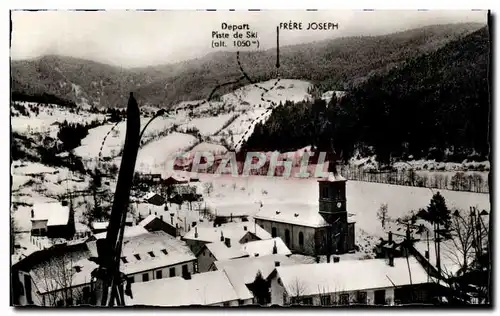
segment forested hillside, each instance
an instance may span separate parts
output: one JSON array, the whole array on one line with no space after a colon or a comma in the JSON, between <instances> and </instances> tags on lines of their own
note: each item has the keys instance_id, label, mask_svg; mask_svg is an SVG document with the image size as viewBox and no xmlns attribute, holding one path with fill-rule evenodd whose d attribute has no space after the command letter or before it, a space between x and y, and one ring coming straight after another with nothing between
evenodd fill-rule
<instances>
[{"instance_id":1,"label":"forested hillside","mask_svg":"<svg viewBox=\"0 0 500 316\"><path fill-rule=\"evenodd\" d=\"M304 102L296 104L289 102L276 109L265 124L256 126L255 131L243 148L247 150L278 150L287 151L297 149L312 143L324 147L328 144L328 140L333 137L336 149L347 159L357 152L363 155L377 154L377 161L387 163L392 158L423 158L460 161L467 158L486 159L488 151L487 136L488 131L489 91L488 65L490 49L488 28L483 28L428 54L410 59L403 64L384 75L373 76L363 84L350 90L347 95L339 100L333 99L327 108L324 101Z\"/></svg>"},{"instance_id":2,"label":"forested hillside","mask_svg":"<svg viewBox=\"0 0 500 316\"><path fill-rule=\"evenodd\" d=\"M131 69L115 67L86 60L59 56L47 56L33 60L21 61L13 61L11 66L12 84L12 91L16 100L26 99L34 96L39 99L43 95L59 98L79 104L85 104L108 107L121 106L126 103L129 92L133 91L141 104L168 107L185 100L194 100L207 97L216 85L239 78L242 74L237 63L236 52L215 52L201 58L180 63ZM382 36L365 36L341 38L301 45L282 47L280 55L281 62L280 73L282 78L310 80L325 90L341 90L364 81L374 74L385 73L408 58L417 56L423 53L435 50L451 40L480 28L481 24L452 24L430 26ZM240 53L240 61L242 66L253 81L263 81L276 77L276 71L274 66L276 61L275 50L259 52ZM239 87L227 85L217 93L221 95ZM249 84L246 80L241 84Z\"/></svg>"}]
</instances>

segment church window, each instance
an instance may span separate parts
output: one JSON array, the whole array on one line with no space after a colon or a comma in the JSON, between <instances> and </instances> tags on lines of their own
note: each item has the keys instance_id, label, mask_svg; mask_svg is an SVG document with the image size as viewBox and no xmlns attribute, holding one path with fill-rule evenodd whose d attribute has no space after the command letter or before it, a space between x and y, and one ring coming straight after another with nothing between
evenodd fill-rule
<instances>
[{"instance_id":1,"label":"church window","mask_svg":"<svg viewBox=\"0 0 500 316\"><path fill-rule=\"evenodd\" d=\"M272 227L272 236L273 238L277 237L277 228L276 227Z\"/></svg>"},{"instance_id":2,"label":"church window","mask_svg":"<svg viewBox=\"0 0 500 316\"><path fill-rule=\"evenodd\" d=\"M303 232L299 232L299 244L302 248L304 245L304 237Z\"/></svg>"}]
</instances>

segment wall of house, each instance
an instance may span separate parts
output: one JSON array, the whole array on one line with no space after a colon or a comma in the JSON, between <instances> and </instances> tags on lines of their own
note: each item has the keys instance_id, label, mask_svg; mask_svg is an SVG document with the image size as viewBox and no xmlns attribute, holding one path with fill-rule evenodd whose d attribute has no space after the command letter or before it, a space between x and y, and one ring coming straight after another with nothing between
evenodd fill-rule
<instances>
[{"instance_id":1,"label":"wall of house","mask_svg":"<svg viewBox=\"0 0 500 316\"><path fill-rule=\"evenodd\" d=\"M182 276L182 266L187 265L189 273L193 274L195 270L195 264L196 260L191 261L178 264L146 271L141 272L127 275L129 278L133 278L134 282L143 282L143 274L148 274L148 281L156 279L156 271L162 270L162 278L170 278L170 268L175 268L175 276Z\"/></svg>"},{"instance_id":2,"label":"wall of house","mask_svg":"<svg viewBox=\"0 0 500 316\"><path fill-rule=\"evenodd\" d=\"M216 259L210 251L205 247L199 252L197 259L198 259L198 264L199 272L201 273L210 271L210 268Z\"/></svg>"},{"instance_id":3,"label":"wall of house","mask_svg":"<svg viewBox=\"0 0 500 316\"><path fill-rule=\"evenodd\" d=\"M239 240L240 245L241 244L244 244L248 242L255 241L257 241L261 239L259 238L249 231ZM248 229L250 229L249 227Z\"/></svg>"},{"instance_id":4,"label":"wall of house","mask_svg":"<svg viewBox=\"0 0 500 316\"><path fill-rule=\"evenodd\" d=\"M196 240L187 239L185 240L184 240L191 250L195 255L199 252L203 245L204 245L208 242Z\"/></svg>"},{"instance_id":5,"label":"wall of house","mask_svg":"<svg viewBox=\"0 0 500 316\"><path fill-rule=\"evenodd\" d=\"M298 293L286 293L285 289L280 283L279 277L276 274L271 280L271 305L290 305L290 296L296 296ZM306 297L311 297L313 306L321 306L321 296L329 296L331 304L334 304L336 302L340 302L340 294L348 294L350 304L356 303L358 291L345 292L327 293L326 292L321 294L310 296L299 296L299 299L302 299ZM394 288L384 288L382 289L378 289L362 290L366 292L367 300L367 305L374 305L375 290L385 290L385 294L386 302L389 306L394 304ZM284 301L284 296L286 301Z\"/></svg>"},{"instance_id":6,"label":"wall of house","mask_svg":"<svg viewBox=\"0 0 500 316\"><path fill-rule=\"evenodd\" d=\"M255 219L256 223L260 226L267 231L272 234L272 229L275 228L277 229L276 237L280 237L286 243L286 230L289 230L290 234L290 241L288 245L287 243L288 248L294 252L303 253L313 255L316 243L315 236L315 228L311 227L294 225L286 223L277 222L260 219ZM304 244L300 246L299 239L299 235L301 231L304 236Z\"/></svg>"},{"instance_id":7,"label":"wall of house","mask_svg":"<svg viewBox=\"0 0 500 316\"><path fill-rule=\"evenodd\" d=\"M32 221L32 227L31 229L32 235L45 235L47 230L47 224L48 220L38 220L36 221Z\"/></svg>"},{"instance_id":8,"label":"wall of house","mask_svg":"<svg viewBox=\"0 0 500 316\"><path fill-rule=\"evenodd\" d=\"M283 295L285 292L284 288L280 283L279 278L275 276L271 280L270 290L271 292L271 305L277 305L284 306Z\"/></svg>"},{"instance_id":9,"label":"wall of house","mask_svg":"<svg viewBox=\"0 0 500 316\"><path fill-rule=\"evenodd\" d=\"M238 300L233 300L229 301L223 302L212 304L206 305L209 306L228 307L231 306L239 306Z\"/></svg>"}]
</instances>

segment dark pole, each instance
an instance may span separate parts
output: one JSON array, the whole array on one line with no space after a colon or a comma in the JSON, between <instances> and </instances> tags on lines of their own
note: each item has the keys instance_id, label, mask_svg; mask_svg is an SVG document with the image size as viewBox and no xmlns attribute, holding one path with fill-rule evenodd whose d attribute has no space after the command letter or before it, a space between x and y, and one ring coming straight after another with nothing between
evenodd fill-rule
<instances>
[{"instance_id":1,"label":"dark pole","mask_svg":"<svg viewBox=\"0 0 500 316\"><path fill-rule=\"evenodd\" d=\"M126 217L136 160L139 147L140 115L138 105L132 93L130 93L127 109L127 129L122 159L119 172L107 234L105 239L97 241L99 267L97 273L97 279L96 286L98 290L96 294L96 301L97 305L106 306L113 306L116 300L119 305L124 305L123 299L120 296L121 289L118 288L122 282L119 270L119 260L121 252L121 238L124 227L123 223ZM110 294L108 300L108 290L111 290Z\"/></svg>"}]
</instances>

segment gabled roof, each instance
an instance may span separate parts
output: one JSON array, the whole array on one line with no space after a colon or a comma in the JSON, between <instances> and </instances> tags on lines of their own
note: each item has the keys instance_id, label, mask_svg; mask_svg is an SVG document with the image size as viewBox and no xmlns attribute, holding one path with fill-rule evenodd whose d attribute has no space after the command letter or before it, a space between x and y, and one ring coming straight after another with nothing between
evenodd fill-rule
<instances>
[{"instance_id":1,"label":"gabled roof","mask_svg":"<svg viewBox=\"0 0 500 316\"><path fill-rule=\"evenodd\" d=\"M91 273L97 266L97 264L89 260L91 253L88 247L79 247L75 248L63 246L55 246L60 248L61 252L51 256L34 266L29 272L37 290L43 293L55 291L67 287L89 284L91 281Z\"/></svg>"},{"instance_id":2,"label":"gabled roof","mask_svg":"<svg viewBox=\"0 0 500 316\"><path fill-rule=\"evenodd\" d=\"M315 227L315 228L328 226L328 224L322 216L318 212L319 208L317 205L309 204L286 203L282 204L265 204L261 209L253 218L258 219L292 224L300 226Z\"/></svg>"},{"instance_id":3,"label":"gabled roof","mask_svg":"<svg viewBox=\"0 0 500 316\"><path fill-rule=\"evenodd\" d=\"M126 296L126 305L167 306L210 305L239 299L232 285L224 272L218 271L201 273L192 275L190 280L186 280L180 277L176 277L153 280L148 282L138 282L132 284L132 288L133 298Z\"/></svg>"},{"instance_id":4,"label":"gabled roof","mask_svg":"<svg viewBox=\"0 0 500 316\"><path fill-rule=\"evenodd\" d=\"M330 293L373 289L382 288L392 288L396 286L400 286L412 284L421 284L429 282L427 274L425 270L414 257L409 257L409 265L411 273L411 283L410 280L408 266L406 258L394 258L394 266L390 267L385 259L348 260L335 263L304 264L289 266L281 266L276 268L277 277L279 277L288 295L295 296L300 292L300 296L304 296L315 295L323 293Z\"/></svg>"},{"instance_id":5,"label":"gabled roof","mask_svg":"<svg viewBox=\"0 0 500 316\"><path fill-rule=\"evenodd\" d=\"M196 231L197 231L197 237L195 237L195 230L193 229L186 233L183 238L187 240L197 240L205 242L213 242L220 241L221 235L225 238L230 238L234 242L239 242L247 233L251 233L260 239L268 239L272 238L270 233L266 232L262 227L251 222L230 222L217 227L198 227Z\"/></svg>"},{"instance_id":6,"label":"gabled roof","mask_svg":"<svg viewBox=\"0 0 500 316\"><path fill-rule=\"evenodd\" d=\"M240 245L241 244L237 243L228 248L224 242L219 241L219 242L208 243L204 245L212 254L216 260L225 260L244 257L248 256L247 252L241 249Z\"/></svg>"},{"instance_id":7,"label":"gabled roof","mask_svg":"<svg viewBox=\"0 0 500 316\"><path fill-rule=\"evenodd\" d=\"M250 257L272 255L275 244L277 249L277 254L282 255L290 255L292 254L288 247L285 244L280 237L269 239L249 242L242 245L242 250L246 252Z\"/></svg>"},{"instance_id":8,"label":"gabled roof","mask_svg":"<svg viewBox=\"0 0 500 316\"><path fill-rule=\"evenodd\" d=\"M263 277L267 278L273 270L274 271L276 262L279 262L280 266L293 265L297 263L286 256L280 255L267 255L269 256L257 257L251 257L234 259L223 261L215 261L214 265L218 271L224 271L234 288L240 300L250 299L254 297L252 293L246 285L253 283L259 270L261 272Z\"/></svg>"},{"instance_id":9,"label":"gabled roof","mask_svg":"<svg viewBox=\"0 0 500 316\"><path fill-rule=\"evenodd\" d=\"M103 221L105 222L93 222L91 223L92 229L96 230L107 229L109 222L107 221Z\"/></svg>"},{"instance_id":10,"label":"gabled roof","mask_svg":"<svg viewBox=\"0 0 500 316\"><path fill-rule=\"evenodd\" d=\"M129 237L124 237L123 241L120 268L123 273L128 274L140 272L169 266L185 262L196 260L196 258L187 245L183 242L173 237L162 231L155 231ZM89 243L89 247L92 247L93 252L97 255L95 241Z\"/></svg>"},{"instance_id":11,"label":"gabled roof","mask_svg":"<svg viewBox=\"0 0 500 316\"><path fill-rule=\"evenodd\" d=\"M148 232L144 227L135 225L137 226L125 226L124 237L131 237L147 233ZM106 238L107 234L107 230L103 232L96 234L94 234L95 239L101 239Z\"/></svg>"}]
</instances>

